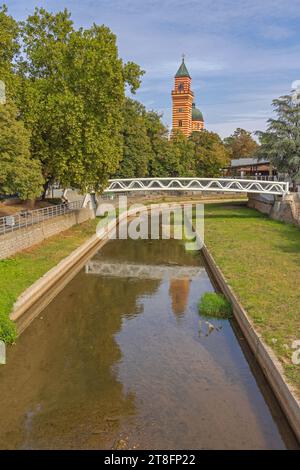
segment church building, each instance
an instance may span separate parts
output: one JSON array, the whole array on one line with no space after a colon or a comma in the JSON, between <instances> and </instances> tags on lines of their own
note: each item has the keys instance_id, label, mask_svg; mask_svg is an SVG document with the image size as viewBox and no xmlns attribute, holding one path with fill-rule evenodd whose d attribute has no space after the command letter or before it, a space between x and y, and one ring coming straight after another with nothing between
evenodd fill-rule
<instances>
[{"instance_id":1,"label":"church building","mask_svg":"<svg viewBox=\"0 0 300 470\"><path fill-rule=\"evenodd\" d=\"M194 94L191 89L191 79L183 58L180 66L175 76L174 88L172 91L172 133L175 130L181 130L187 137L190 136L192 132L201 132L204 128L204 120L201 111L197 109L194 100Z\"/></svg>"}]
</instances>

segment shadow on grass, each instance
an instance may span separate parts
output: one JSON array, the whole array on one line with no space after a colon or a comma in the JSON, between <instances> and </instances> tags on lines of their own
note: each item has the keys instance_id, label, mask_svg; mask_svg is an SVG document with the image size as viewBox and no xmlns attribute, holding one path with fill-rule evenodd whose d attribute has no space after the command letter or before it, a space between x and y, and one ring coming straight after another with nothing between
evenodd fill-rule
<instances>
[{"instance_id":1,"label":"shadow on grass","mask_svg":"<svg viewBox=\"0 0 300 470\"><path fill-rule=\"evenodd\" d=\"M262 215L250 214L252 213L246 214L227 214L221 213L223 214L213 214L205 213L204 215L205 219L263 219L267 219L267 217Z\"/></svg>"}]
</instances>

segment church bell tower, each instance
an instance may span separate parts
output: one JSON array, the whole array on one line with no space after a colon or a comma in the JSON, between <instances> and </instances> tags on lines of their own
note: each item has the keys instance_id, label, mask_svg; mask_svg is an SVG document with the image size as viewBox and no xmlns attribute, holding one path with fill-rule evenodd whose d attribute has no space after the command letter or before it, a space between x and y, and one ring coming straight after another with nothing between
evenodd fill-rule
<instances>
[{"instance_id":1,"label":"church bell tower","mask_svg":"<svg viewBox=\"0 0 300 470\"><path fill-rule=\"evenodd\" d=\"M172 133L176 130L180 130L187 136L191 135L192 129L192 115L193 93L191 90L191 78L185 64L183 56L182 62L175 76L174 84L174 88L172 91Z\"/></svg>"},{"instance_id":2,"label":"church bell tower","mask_svg":"<svg viewBox=\"0 0 300 470\"><path fill-rule=\"evenodd\" d=\"M201 131L204 127L204 122L202 113L195 107L194 100L194 95L191 89L191 78L184 61L184 55L181 64L175 76L174 85L172 92L172 132L179 130L187 137L193 132Z\"/></svg>"}]
</instances>

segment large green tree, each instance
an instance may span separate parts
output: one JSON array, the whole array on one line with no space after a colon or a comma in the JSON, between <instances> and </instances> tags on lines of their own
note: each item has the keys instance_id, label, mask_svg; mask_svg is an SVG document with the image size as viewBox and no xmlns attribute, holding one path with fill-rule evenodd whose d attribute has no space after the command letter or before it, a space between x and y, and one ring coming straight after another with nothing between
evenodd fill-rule
<instances>
[{"instance_id":1,"label":"large green tree","mask_svg":"<svg viewBox=\"0 0 300 470\"><path fill-rule=\"evenodd\" d=\"M19 51L19 43L18 39L19 29L18 23L10 16L8 15L7 8L4 4L0 9L0 80L4 82L6 86L6 93L8 97L14 96L16 94L17 82L17 76L13 73L14 69L13 62Z\"/></svg>"},{"instance_id":2,"label":"large green tree","mask_svg":"<svg viewBox=\"0 0 300 470\"><path fill-rule=\"evenodd\" d=\"M148 166L153 157L153 153L150 138L148 134L147 121L147 112L144 106L138 102L128 98L126 98L123 113L123 121L124 121L122 134L123 136L123 158L119 168L117 171L117 176L126 178L141 177L147 176L148 172Z\"/></svg>"},{"instance_id":3,"label":"large green tree","mask_svg":"<svg viewBox=\"0 0 300 470\"><path fill-rule=\"evenodd\" d=\"M280 171L288 174L292 181L294 189L296 189L296 184L300 179L300 92L296 92L290 95L286 95L274 100L272 104L277 115L277 119L269 119L266 132L257 131L261 145L258 152L258 156L264 158L268 157L273 165Z\"/></svg>"},{"instance_id":4,"label":"large green tree","mask_svg":"<svg viewBox=\"0 0 300 470\"><path fill-rule=\"evenodd\" d=\"M252 137L251 133L241 128L237 128L232 135L224 139L224 143L230 152L232 158L234 159L250 157L256 152L258 145L256 141Z\"/></svg>"},{"instance_id":5,"label":"large green tree","mask_svg":"<svg viewBox=\"0 0 300 470\"><path fill-rule=\"evenodd\" d=\"M31 151L34 158L41 162L46 185L58 180L62 185L77 187L82 191L101 190L111 174L115 173L122 157L122 145L123 111L126 83L133 93L139 85L142 72L135 63L124 64L118 55L115 35L107 27L94 25L89 29L75 29L67 10L53 14L43 9L37 9L22 25L21 34L23 49L23 59L18 62L18 72L22 78L22 93L20 93L20 106L25 123L31 131Z\"/></svg>"},{"instance_id":6,"label":"large green tree","mask_svg":"<svg viewBox=\"0 0 300 470\"><path fill-rule=\"evenodd\" d=\"M195 175L201 177L215 177L220 176L222 168L224 168L230 161L230 153L222 141L219 135L213 132L205 130L193 133L190 139L194 144L194 163Z\"/></svg>"},{"instance_id":7,"label":"large green tree","mask_svg":"<svg viewBox=\"0 0 300 470\"><path fill-rule=\"evenodd\" d=\"M25 200L29 199L33 199L41 194L43 180L41 172L40 163L30 157L29 147L30 143L30 135L22 122L18 120L18 115L17 108L10 101L5 105L0 105L0 194L13 194L18 193L21 199Z\"/></svg>"},{"instance_id":8,"label":"large green tree","mask_svg":"<svg viewBox=\"0 0 300 470\"><path fill-rule=\"evenodd\" d=\"M166 134L159 134L154 142L155 155L154 159L151 163L151 174L154 176L169 177L189 177L194 176L194 143L189 139L180 131L173 132L172 138L168 141Z\"/></svg>"}]
</instances>

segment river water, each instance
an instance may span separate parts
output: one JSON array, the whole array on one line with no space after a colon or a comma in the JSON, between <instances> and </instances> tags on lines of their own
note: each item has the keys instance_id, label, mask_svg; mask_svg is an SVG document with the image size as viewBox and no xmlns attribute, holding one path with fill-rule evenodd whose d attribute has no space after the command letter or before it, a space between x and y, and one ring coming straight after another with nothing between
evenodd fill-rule
<instances>
[{"instance_id":1,"label":"river water","mask_svg":"<svg viewBox=\"0 0 300 470\"><path fill-rule=\"evenodd\" d=\"M7 365L0 368L0 448L17 449L71 448L92 449L264 449L295 448L296 442L280 410L260 372L255 365L242 336L234 323L227 320L205 319L198 314L197 303L204 292L214 290L204 267L200 254L186 251L182 242L175 240L115 240L108 243L98 252L24 332L13 347L9 348Z\"/></svg>"}]
</instances>

